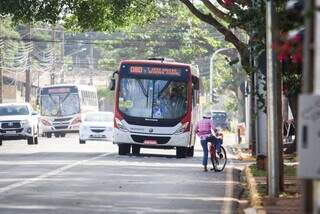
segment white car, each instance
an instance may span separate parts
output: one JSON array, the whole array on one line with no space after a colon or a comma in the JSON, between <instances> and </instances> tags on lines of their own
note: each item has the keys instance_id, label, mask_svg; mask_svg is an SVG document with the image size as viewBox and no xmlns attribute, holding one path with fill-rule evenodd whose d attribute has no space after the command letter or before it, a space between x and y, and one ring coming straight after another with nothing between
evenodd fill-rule
<instances>
[{"instance_id":1,"label":"white car","mask_svg":"<svg viewBox=\"0 0 320 214\"><path fill-rule=\"evenodd\" d=\"M8 103L4 104L0 104L0 146L3 140L8 140L27 139L27 144L38 144L39 122L38 124L39 118L37 112L34 111L29 103Z\"/></svg>"},{"instance_id":2,"label":"white car","mask_svg":"<svg viewBox=\"0 0 320 214\"><path fill-rule=\"evenodd\" d=\"M90 112L86 114L80 126L79 133L79 143L84 145L87 140L97 140L108 141L112 141L113 135L113 119L114 117L112 112L106 112L100 111L98 112Z\"/></svg>"}]
</instances>

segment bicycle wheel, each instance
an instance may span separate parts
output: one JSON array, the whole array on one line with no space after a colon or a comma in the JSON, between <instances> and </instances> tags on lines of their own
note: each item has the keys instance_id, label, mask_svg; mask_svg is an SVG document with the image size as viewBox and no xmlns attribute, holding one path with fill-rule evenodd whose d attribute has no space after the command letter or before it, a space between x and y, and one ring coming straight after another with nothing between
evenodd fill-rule
<instances>
[{"instance_id":1,"label":"bicycle wheel","mask_svg":"<svg viewBox=\"0 0 320 214\"><path fill-rule=\"evenodd\" d=\"M216 151L214 155L211 155L211 160L213 167L213 168L216 172L220 172L223 171L226 165L227 161L227 157L225 149L221 146L221 152L219 155Z\"/></svg>"}]
</instances>

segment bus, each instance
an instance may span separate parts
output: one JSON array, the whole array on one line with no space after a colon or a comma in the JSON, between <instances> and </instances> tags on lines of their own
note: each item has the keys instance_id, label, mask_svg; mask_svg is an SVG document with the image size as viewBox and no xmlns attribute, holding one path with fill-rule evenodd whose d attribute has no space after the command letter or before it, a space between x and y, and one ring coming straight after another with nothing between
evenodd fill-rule
<instances>
[{"instance_id":1,"label":"bus","mask_svg":"<svg viewBox=\"0 0 320 214\"><path fill-rule=\"evenodd\" d=\"M50 138L54 134L55 137L65 137L66 133L74 132L78 132L81 121L82 115L90 111L98 111L98 104L97 91L94 86L86 85L64 84L58 84L56 85L45 86L40 89L39 103L40 105L40 129L43 136Z\"/></svg>"},{"instance_id":2,"label":"bus","mask_svg":"<svg viewBox=\"0 0 320 214\"><path fill-rule=\"evenodd\" d=\"M123 155L130 154L132 149L132 155L140 155L140 148L151 148L176 149L176 154L177 158L184 158L188 156L193 156L194 151L195 137L193 130L198 119L199 101L199 72L198 68L189 64L178 63L161 59L154 59L150 60L125 60L120 62L120 66L118 71L114 72L109 85L110 89L115 91L114 126L113 143L118 145L118 151L119 155Z\"/></svg>"}]
</instances>

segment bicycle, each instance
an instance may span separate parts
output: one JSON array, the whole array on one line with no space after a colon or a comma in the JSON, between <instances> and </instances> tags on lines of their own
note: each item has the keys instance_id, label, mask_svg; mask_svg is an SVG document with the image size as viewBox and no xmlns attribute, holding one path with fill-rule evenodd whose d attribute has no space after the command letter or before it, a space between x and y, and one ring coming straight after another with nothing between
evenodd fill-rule
<instances>
[{"instance_id":1,"label":"bicycle","mask_svg":"<svg viewBox=\"0 0 320 214\"><path fill-rule=\"evenodd\" d=\"M212 163L213 167L214 168L210 170L213 170L219 172L223 171L226 165L227 161L227 157L226 152L223 146L221 145L220 147L221 149L219 154L215 147L214 142L210 142L209 151L210 155L210 159Z\"/></svg>"}]
</instances>

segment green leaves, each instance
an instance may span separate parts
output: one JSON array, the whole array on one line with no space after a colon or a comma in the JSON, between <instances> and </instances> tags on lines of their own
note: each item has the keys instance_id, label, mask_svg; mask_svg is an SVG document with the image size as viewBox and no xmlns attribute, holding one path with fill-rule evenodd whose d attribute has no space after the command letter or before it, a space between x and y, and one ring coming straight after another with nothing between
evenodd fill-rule
<instances>
[{"instance_id":1,"label":"green leaves","mask_svg":"<svg viewBox=\"0 0 320 214\"><path fill-rule=\"evenodd\" d=\"M142 24L154 19L157 15L157 9L156 0L73 0L52 0L48 1L30 0L22 0L18 1L14 0L0 0L0 14L3 16L8 16L12 17L13 21L17 23L32 23L40 21L52 24L56 24L59 22L63 22L68 28L80 30L103 31L111 31L117 28L130 26L134 24Z\"/></svg>"}]
</instances>

